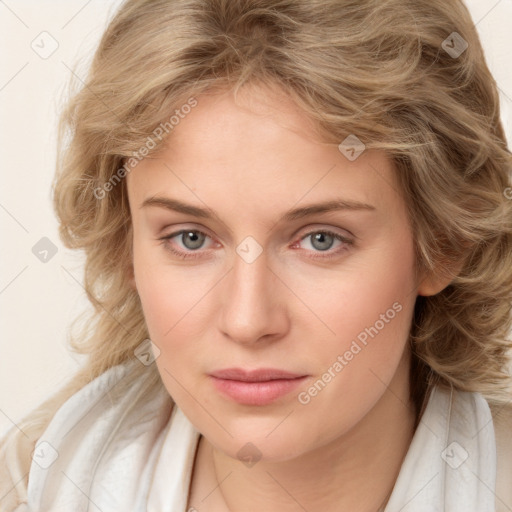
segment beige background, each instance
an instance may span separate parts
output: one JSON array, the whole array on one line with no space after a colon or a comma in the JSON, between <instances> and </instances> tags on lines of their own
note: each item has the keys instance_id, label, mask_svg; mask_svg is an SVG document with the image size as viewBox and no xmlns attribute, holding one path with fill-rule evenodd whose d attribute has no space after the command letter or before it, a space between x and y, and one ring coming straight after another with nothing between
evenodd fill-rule
<instances>
[{"instance_id":1,"label":"beige background","mask_svg":"<svg viewBox=\"0 0 512 512\"><path fill-rule=\"evenodd\" d=\"M57 225L50 202L50 191L55 159L55 133L57 118L71 73L70 69L80 58L83 75L108 18L120 1L70 0L50 1L6 0L0 2L1 63L0 68L0 130L2 186L0 190L0 227L2 234L2 244L0 268L0 316L2 336L0 342L0 434L69 378L81 361L66 348L67 332L73 318L87 306L81 282L82 258L63 248L57 234ZM481 36L490 67L499 85L502 95L503 117L510 142L512 139L512 68L511 49L512 0L472 0L467 2ZM56 255L43 264L32 252L32 248L42 237L47 237L58 249ZM56 51L50 56L44 55L58 45Z\"/></svg>"}]
</instances>

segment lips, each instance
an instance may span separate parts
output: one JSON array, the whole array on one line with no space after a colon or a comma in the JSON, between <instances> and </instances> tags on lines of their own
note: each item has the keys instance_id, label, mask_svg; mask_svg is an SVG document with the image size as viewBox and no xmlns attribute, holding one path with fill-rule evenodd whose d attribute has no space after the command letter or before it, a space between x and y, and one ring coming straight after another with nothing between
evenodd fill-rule
<instances>
[{"instance_id":1,"label":"lips","mask_svg":"<svg viewBox=\"0 0 512 512\"><path fill-rule=\"evenodd\" d=\"M282 370L269 368L265 368L250 370L245 370L237 368L231 368L212 372L210 375L217 378L229 380L234 380L246 382L259 382L284 379L293 379L305 376L303 375L289 372Z\"/></svg>"},{"instance_id":2,"label":"lips","mask_svg":"<svg viewBox=\"0 0 512 512\"><path fill-rule=\"evenodd\" d=\"M294 373L283 370L270 368L265 368L250 370L245 370L238 368L229 368L212 372L209 375L215 388L223 394L236 402L247 405L267 405L288 394L306 379L307 375Z\"/></svg>"}]
</instances>

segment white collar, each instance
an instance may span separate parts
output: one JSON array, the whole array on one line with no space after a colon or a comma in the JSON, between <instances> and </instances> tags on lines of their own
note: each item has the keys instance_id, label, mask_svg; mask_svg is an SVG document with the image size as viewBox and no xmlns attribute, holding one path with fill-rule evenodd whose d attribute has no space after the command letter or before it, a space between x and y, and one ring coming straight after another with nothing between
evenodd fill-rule
<instances>
[{"instance_id":1,"label":"white collar","mask_svg":"<svg viewBox=\"0 0 512 512\"><path fill-rule=\"evenodd\" d=\"M91 501L101 512L117 512L121 510L160 512L164 510L185 512L194 457L200 434L178 407L174 406L164 387L148 387L146 378L130 379L132 365L141 364L137 361L113 367L83 388L62 405L37 443L29 475L28 504L30 512L69 510L87 512ZM485 399L479 393L466 393L435 386L403 463L385 512L495 512L496 450L491 412ZM124 385L118 399L113 400L114 388L123 381ZM148 374L156 368L148 368Z\"/></svg>"},{"instance_id":2,"label":"white collar","mask_svg":"<svg viewBox=\"0 0 512 512\"><path fill-rule=\"evenodd\" d=\"M496 456L496 448L492 416L487 401L479 394L434 387L401 468L392 493L384 512L495 512Z\"/></svg>"}]
</instances>

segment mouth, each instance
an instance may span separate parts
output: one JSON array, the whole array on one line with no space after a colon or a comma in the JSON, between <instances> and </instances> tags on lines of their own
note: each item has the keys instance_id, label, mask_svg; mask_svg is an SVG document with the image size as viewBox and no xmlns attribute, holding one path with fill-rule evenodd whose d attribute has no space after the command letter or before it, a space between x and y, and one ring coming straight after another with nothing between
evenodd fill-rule
<instances>
[{"instance_id":1,"label":"mouth","mask_svg":"<svg viewBox=\"0 0 512 512\"><path fill-rule=\"evenodd\" d=\"M215 388L225 396L238 403L246 405L267 405L288 394L304 382L308 375L294 373L282 370L269 368L264 368L252 370L245 370L238 368L229 368L210 373L209 375Z\"/></svg>"}]
</instances>

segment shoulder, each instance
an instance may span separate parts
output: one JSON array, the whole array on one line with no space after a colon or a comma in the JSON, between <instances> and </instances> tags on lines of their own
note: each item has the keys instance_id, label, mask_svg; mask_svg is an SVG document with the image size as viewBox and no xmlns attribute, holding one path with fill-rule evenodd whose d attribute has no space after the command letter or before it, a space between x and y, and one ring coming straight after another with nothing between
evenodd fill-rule
<instances>
[{"instance_id":1,"label":"shoulder","mask_svg":"<svg viewBox=\"0 0 512 512\"><path fill-rule=\"evenodd\" d=\"M149 388L155 385L155 371L145 372L142 364L127 363L112 367L88 383L78 382L72 383L42 403L38 408L31 411L17 425L13 425L0 439L0 512L21 512L28 499L29 479L31 482L35 469L32 464L32 456L39 440L60 425L76 423L83 412L89 405L93 405L101 398L104 405L103 412L121 402L128 407L136 395L151 395ZM99 422L104 421L105 415L101 414L95 419Z\"/></svg>"},{"instance_id":2,"label":"shoulder","mask_svg":"<svg viewBox=\"0 0 512 512\"><path fill-rule=\"evenodd\" d=\"M496 502L496 512L509 512L512 508L512 401L504 405L490 405L493 420L496 439L497 463Z\"/></svg>"}]
</instances>

